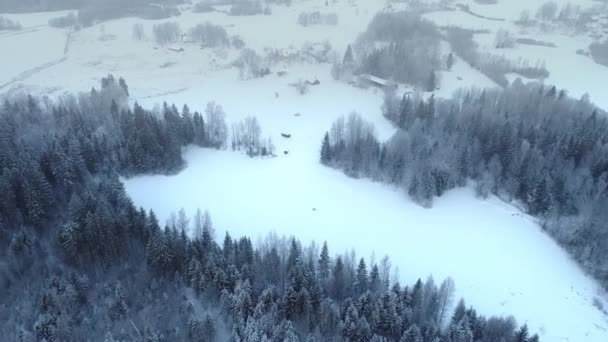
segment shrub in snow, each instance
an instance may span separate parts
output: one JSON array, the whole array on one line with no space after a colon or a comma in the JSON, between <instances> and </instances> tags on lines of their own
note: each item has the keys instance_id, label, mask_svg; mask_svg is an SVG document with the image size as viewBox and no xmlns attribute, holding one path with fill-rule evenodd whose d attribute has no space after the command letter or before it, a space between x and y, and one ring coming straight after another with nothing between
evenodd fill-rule
<instances>
[{"instance_id":1,"label":"shrub in snow","mask_svg":"<svg viewBox=\"0 0 608 342\"><path fill-rule=\"evenodd\" d=\"M146 37L144 29L143 24L139 23L133 25L132 32L133 39L139 41L144 40Z\"/></svg>"},{"instance_id":2,"label":"shrub in snow","mask_svg":"<svg viewBox=\"0 0 608 342\"><path fill-rule=\"evenodd\" d=\"M524 26L529 26L533 24L534 23L532 19L531 20L530 12L527 10L525 10L521 12L519 17L515 22L516 24Z\"/></svg>"},{"instance_id":3,"label":"shrub in snow","mask_svg":"<svg viewBox=\"0 0 608 342\"><path fill-rule=\"evenodd\" d=\"M553 1L548 1L541 5L536 14L536 17L541 20L549 21L553 20L556 16L558 9L558 8L557 4Z\"/></svg>"},{"instance_id":4,"label":"shrub in snow","mask_svg":"<svg viewBox=\"0 0 608 342\"><path fill-rule=\"evenodd\" d=\"M548 77L549 73L543 62L539 61L533 64L526 60L521 59L515 62L512 61L503 56L499 56L490 54L481 54L478 52L477 45L473 40L473 31L454 27L448 27L446 36L452 48L457 55L496 83L502 86L508 85L508 81L504 74L509 73L515 73L528 78L542 79Z\"/></svg>"},{"instance_id":5,"label":"shrub in snow","mask_svg":"<svg viewBox=\"0 0 608 342\"><path fill-rule=\"evenodd\" d=\"M603 42L595 42L591 44L589 48L591 56L596 63L608 66L608 40L607 40Z\"/></svg>"},{"instance_id":6,"label":"shrub in snow","mask_svg":"<svg viewBox=\"0 0 608 342\"><path fill-rule=\"evenodd\" d=\"M531 45L537 46L552 47L554 48L558 46L557 45L551 42L543 41L530 38L520 38L516 39L516 42L520 44Z\"/></svg>"},{"instance_id":7,"label":"shrub in snow","mask_svg":"<svg viewBox=\"0 0 608 342\"><path fill-rule=\"evenodd\" d=\"M236 35L231 38L231 45L236 49L240 49L244 48L246 44L245 43L241 36Z\"/></svg>"},{"instance_id":8,"label":"shrub in snow","mask_svg":"<svg viewBox=\"0 0 608 342\"><path fill-rule=\"evenodd\" d=\"M232 139L231 144L232 150L244 150L248 156L252 157L262 155L260 156L272 155L274 152L274 147L270 138L265 141L262 141L261 136L261 129L256 117L250 116L239 122L232 125Z\"/></svg>"},{"instance_id":9,"label":"shrub in snow","mask_svg":"<svg viewBox=\"0 0 608 342\"><path fill-rule=\"evenodd\" d=\"M210 22L205 22L207 23L197 25L189 31L189 37L191 41L201 44L207 47L216 47L225 46L230 44L229 36L224 28L220 26L211 24Z\"/></svg>"},{"instance_id":10,"label":"shrub in snow","mask_svg":"<svg viewBox=\"0 0 608 342\"><path fill-rule=\"evenodd\" d=\"M11 20L5 17L0 16L0 30L18 30L22 29L22 25L19 22Z\"/></svg>"},{"instance_id":11,"label":"shrub in snow","mask_svg":"<svg viewBox=\"0 0 608 342\"><path fill-rule=\"evenodd\" d=\"M338 17L336 13L323 14L318 11L313 12L303 12L299 14L298 19L298 24L303 26L322 25L327 25L334 26L338 24Z\"/></svg>"},{"instance_id":12,"label":"shrub in snow","mask_svg":"<svg viewBox=\"0 0 608 342\"><path fill-rule=\"evenodd\" d=\"M176 22L165 22L167 23L158 24L154 25L153 30L155 40L158 44L163 45L175 43L179 41L181 36L181 30L179 24Z\"/></svg>"},{"instance_id":13,"label":"shrub in snow","mask_svg":"<svg viewBox=\"0 0 608 342\"><path fill-rule=\"evenodd\" d=\"M241 79L246 79L257 78L262 77L266 75L270 72L268 67L264 66L264 62L262 58L253 50L248 48L241 51L239 58L233 63L239 70L239 75Z\"/></svg>"},{"instance_id":14,"label":"shrub in snow","mask_svg":"<svg viewBox=\"0 0 608 342\"><path fill-rule=\"evenodd\" d=\"M192 11L195 13L201 13L212 12L216 9L209 3L205 2L200 2L195 5L194 6Z\"/></svg>"},{"instance_id":15,"label":"shrub in snow","mask_svg":"<svg viewBox=\"0 0 608 342\"><path fill-rule=\"evenodd\" d=\"M225 113L222 106L218 105L213 102L209 102L205 110L206 117L205 128L205 135L210 146L216 148L225 148L227 140L228 132L227 126L225 120Z\"/></svg>"},{"instance_id":16,"label":"shrub in snow","mask_svg":"<svg viewBox=\"0 0 608 342\"><path fill-rule=\"evenodd\" d=\"M242 1L244 2L239 2L232 5L229 11L229 15L238 16L247 16L254 15L263 14L264 10L261 2L257 1Z\"/></svg>"},{"instance_id":17,"label":"shrub in snow","mask_svg":"<svg viewBox=\"0 0 608 342\"><path fill-rule=\"evenodd\" d=\"M306 82L302 80L297 81L299 82L294 83L294 86L296 90L299 95L304 95L308 93L309 93L309 84Z\"/></svg>"},{"instance_id":18,"label":"shrub in snow","mask_svg":"<svg viewBox=\"0 0 608 342\"><path fill-rule=\"evenodd\" d=\"M500 29L496 32L495 41L495 47L500 49L505 48L513 48L515 45L515 41L510 32L504 29Z\"/></svg>"},{"instance_id":19,"label":"shrub in snow","mask_svg":"<svg viewBox=\"0 0 608 342\"><path fill-rule=\"evenodd\" d=\"M66 14L68 15L52 18L48 21L49 26L57 28L60 28L73 27L78 25L78 20L77 16L73 13Z\"/></svg>"}]
</instances>

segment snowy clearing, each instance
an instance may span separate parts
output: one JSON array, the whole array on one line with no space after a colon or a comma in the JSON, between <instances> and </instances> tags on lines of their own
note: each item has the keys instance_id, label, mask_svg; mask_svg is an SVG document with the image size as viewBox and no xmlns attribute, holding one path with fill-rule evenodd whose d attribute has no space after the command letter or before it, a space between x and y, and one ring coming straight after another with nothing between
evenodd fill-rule
<instances>
[{"instance_id":1,"label":"snowy clearing","mask_svg":"<svg viewBox=\"0 0 608 342\"><path fill-rule=\"evenodd\" d=\"M296 153L271 159L251 159L239 153L193 148L184 153L189 167L177 176L154 176L138 177L125 182L127 190L137 204L154 209L162 222L173 212L182 207L191 215L198 207L210 210L219 239L227 229L233 236L246 235L263 237L270 231L300 238L303 242L328 240L332 251L337 253L354 248L361 256L369 256L375 251L377 259L387 254L404 282L411 283L430 272L437 280L451 275L456 283L458 296L462 296L482 313L513 314L548 341L606 341L608 322L606 317L591 304L598 291L596 283L584 275L580 269L528 216L494 198L486 201L476 200L471 189L454 190L436 201L432 209L425 209L408 200L405 195L389 187L368 181L348 178L340 172L315 164L300 162Z\"/></svg>"}]
</instances>

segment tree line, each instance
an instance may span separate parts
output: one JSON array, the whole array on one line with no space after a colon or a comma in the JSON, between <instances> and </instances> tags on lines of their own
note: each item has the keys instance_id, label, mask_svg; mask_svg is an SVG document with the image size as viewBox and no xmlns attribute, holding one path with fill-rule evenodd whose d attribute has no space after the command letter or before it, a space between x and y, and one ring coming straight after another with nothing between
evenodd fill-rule
<instances>
[{"instance_id":1,"label":"tree line","mask_svg":"<svg viewBox=\"0 0 608 342\"><path fill-rule=\"evenodd\" d=\"M167 105L156 111L126 105L127 83L108 76L100 89L54 102L29 96L7 99L0 108L0 279L0 333L6 341L307 341L404 341L408 342L447 341L538 341L538 336L529 334L526 326L518 327L512 318L485 317L461 302L451 311L454 283L448 279L437 286L432 278L407 286L390 281L390 262L386 259L379 263L355 258L354 254L331 256L327 244L304 246L295 238L288 239L271 236L255 247L248 237L233 238L227 233L221 243L216 240L210 215L199 211L191 219L182 211L162 227L153 212L137 208L128 197L118 176L155 172L173 172L181 166L180 146L190 142L218 148L226 140L217 139L219 114L203 121L202 116ZM211 104L207 111L217 113L218 106Z\"/></svg>"},{"instance_id":2,"label":"tree line","mask_svg":"<svg viewBox=\"0 0 608 342\"><path fill-rule=\"evenodd\" d=\"M371 125L355 114L337 121L323 139L320 158L322 163L342 169L346 174L356 177L363 176L400 186L413 200L430 207L434 198L453 188L465 186L468 180L473 180L478 194L483 197L494 194L508 201L516 201L523 204L527 212L540 218L543 227L604 285L608 286L608 233L606 208L608 204L608 124L605 113L590 103L586 95L579 100L570 98L564 90L538 84L524 85L520 80L503 90L466 90L458 92L452 99L440 100L430 96L425 99L415 94L407 94L400 98L393 92L388 92L383 105L383 115L398 128L393 137L384 143L378 141Z\"/></svg>"}]
</instances>

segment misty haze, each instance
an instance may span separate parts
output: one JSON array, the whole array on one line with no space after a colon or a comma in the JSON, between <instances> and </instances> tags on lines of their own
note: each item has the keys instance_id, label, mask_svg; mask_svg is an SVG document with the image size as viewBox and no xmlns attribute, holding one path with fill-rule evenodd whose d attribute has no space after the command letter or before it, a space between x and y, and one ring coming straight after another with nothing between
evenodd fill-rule
<instances>
[{"instance_id":1,"label":"misty haze","mask_svg":"<svg viewBox=\"0 0 608 342\"><path fill-rule=\"evenodd\" d=\"M5 342L297 342L608 342L608 0L0 0L0 341Z\"/></svg>"}]
</instances>

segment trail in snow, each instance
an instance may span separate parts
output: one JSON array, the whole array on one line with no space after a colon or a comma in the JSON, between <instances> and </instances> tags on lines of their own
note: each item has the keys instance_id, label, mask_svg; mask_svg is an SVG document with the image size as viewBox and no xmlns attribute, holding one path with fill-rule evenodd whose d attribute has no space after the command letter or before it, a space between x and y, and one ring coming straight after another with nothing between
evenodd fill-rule
<instances>
[{"instance_id":1,"label":"trail in snow","mask_svg":"<svg viewBox=\"0 0 608 342\"><path fill-rule=\"evenodd\" d=\"M22 82L33 76L56 66L61 63L65 62L67 60L72 36L72 32L68 32L66 35L66 39L63 51L63 56L59 59L49 62L43 64L27 70L25 70L8 82L0 85L0 90L19 82ZM35 30L30 32L37 31Z\"/></svg>"}]
</instances>

